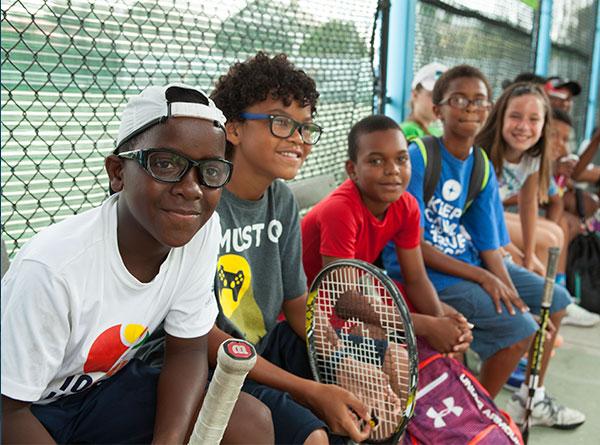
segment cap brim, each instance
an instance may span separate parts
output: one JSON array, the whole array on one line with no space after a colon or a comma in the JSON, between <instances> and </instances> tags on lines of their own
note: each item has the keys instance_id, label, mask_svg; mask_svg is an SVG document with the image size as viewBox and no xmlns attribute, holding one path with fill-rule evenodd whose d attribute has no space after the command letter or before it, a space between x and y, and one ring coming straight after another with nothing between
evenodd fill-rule
<instances>
[{"instance_id":1,"label":"cap brim","mask_svg":"<svg viewBox=\"0 0 600 445\"><path fill-rule=\"evenodd\" d=\"M563 83L553 86L557 89L562 89L560 88L568 89L574 97L581 93L581 87L578 82L573 81L569 81L564 83Z\"/></svg>"}]
</instances>

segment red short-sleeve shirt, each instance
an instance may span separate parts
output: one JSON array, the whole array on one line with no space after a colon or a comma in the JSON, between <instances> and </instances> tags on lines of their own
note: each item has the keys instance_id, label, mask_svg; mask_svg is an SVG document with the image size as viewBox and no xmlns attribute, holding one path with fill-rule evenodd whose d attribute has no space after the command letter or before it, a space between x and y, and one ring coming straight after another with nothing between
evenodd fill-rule
<instances>
[{"instance_id":1,"label":"red short-sleeve shirt","mask_svg":"<svg viewBox=\"0 0 600 445\"><path fill-rule=\"evenodd\" d=\"M383 220L378 219L365 207L355 183L348 179L307 213L301 222L303 251L303 263L309 285L322 267L322 256L360 259L370 263L375 261L387 243L392 240L396 246L406 249L412 249L418 246L420 241L420 210L415 198L407 192L403 193L399 199L390 205Z\"/></svg>"}]
</instances>

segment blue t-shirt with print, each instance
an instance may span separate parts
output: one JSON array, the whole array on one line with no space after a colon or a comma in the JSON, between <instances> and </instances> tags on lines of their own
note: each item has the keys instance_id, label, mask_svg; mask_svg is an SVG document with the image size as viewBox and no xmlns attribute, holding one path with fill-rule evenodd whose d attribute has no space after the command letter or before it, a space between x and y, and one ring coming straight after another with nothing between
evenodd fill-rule
<instances>
[{"instance_id":1,"label":"blue t-shirt with print","mask_svg":"<svg viewBox=\"0 0 600 445\"><path fill-rule=\"evenodd\" d=\"M421 212L421 225L424 229L425 240L446 254L470 264L479 266L481 262L479 252L496 249L509 243L510 239L504 222L503 209L499 194L498 185L491 162L489 179L485 187L477 196L467 211L463 214L474 158L472 152L465 161L454 157L444 146L442 140L438 138L442 153L442 167L438 184L430 201L425 205L423 201L423 184L425 167L420 148L414 142L408 147L412 166L412 175L408 190L418 201ZM427 267L428 276L438 291L460 282L462 278L448 275ZM390 276L397 279L402 279L393 245L387 245L382 254L383 263Z\"/></svg>"}]
</instances>

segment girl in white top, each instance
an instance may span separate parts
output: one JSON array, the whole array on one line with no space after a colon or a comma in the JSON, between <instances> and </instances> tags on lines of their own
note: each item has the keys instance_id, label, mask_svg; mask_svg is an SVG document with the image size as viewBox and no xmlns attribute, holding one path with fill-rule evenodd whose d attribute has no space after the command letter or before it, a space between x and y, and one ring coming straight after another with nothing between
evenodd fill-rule
<instances>
[{"instance_id":1,"label":"girl in white top","mask_svg":"<svg viewBox=\"0 0 600 445\"><path fill-rule=\"evenodd\" d=\"M561 228L555 223L538 216L538 202L547 202L550 173L550 158L548 142L549 121L551 116L549 100L540 86L532 83L518 82L506 88L494 107L486 124L475 142L484 148L489 154L499 180L501 198L506 206L517 197L518 215L505 211L506 223L512 243L507 248L516 262L539 274L544 275L548 247L553 246L563 247L564 237Z\"/></svg>"}]
</instances>

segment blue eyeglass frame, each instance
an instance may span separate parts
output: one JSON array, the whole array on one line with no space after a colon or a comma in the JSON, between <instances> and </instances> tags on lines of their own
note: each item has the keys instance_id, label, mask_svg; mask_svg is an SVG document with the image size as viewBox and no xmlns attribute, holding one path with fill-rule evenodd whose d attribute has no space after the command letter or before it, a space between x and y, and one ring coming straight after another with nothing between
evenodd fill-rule
<instances>
[{"instance_id":1,"label":"blue eyeglass frame","mask_svg":"<svg viewBox=\"0 0 600 445\"><path fill-rule=\"evenodd\" d=\"M289 117L290 116L262 113L258 113L242 112L239 117L249 120L269 120L269 128L272 135L278 138L284 139L291 136L296 130L300 128L300 135L304 143L310 145L316 144L320 139L323 132L323 128L317 124L313 123L301 123ZM289 135L284 137L274 134L272 126L274 118L282 118L289 119L293 123L293 127ZM307 142L304 138L302 131L302 127L306 127L309 125L315 127L319 130L316 139L312 142Z\"/></svg>"}]
</instances>

